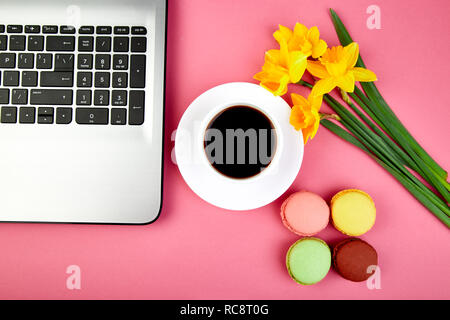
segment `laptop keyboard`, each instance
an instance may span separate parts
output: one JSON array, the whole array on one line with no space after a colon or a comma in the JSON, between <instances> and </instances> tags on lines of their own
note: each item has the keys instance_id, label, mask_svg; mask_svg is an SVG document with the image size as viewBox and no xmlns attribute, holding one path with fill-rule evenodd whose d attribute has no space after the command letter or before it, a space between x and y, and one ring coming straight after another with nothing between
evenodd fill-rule
<instances>
[{"instance_id":1,"label":"laptop keyboard","mask_svg":"<svg viewBox=\"0 0 450 320\"><path fill-rule=\"evenodd\" d=\"M147 31L145 27L135 26L82 26L78 30L70 26L40 25L0 25L0 103L1 109L0 124L53 124L66 125L74 122L81 125L140 125L144 123L146 57L147 45Z\"/></svg>"}]
</instances>

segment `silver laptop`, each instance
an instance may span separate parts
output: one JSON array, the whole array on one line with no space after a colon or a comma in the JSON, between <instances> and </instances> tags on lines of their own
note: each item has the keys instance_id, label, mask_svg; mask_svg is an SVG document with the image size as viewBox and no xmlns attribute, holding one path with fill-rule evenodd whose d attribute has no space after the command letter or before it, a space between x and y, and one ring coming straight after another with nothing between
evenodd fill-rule
<instances>
[{"instance_id":1,"label":"silver laptop","mask_svg":"<svg viewBox=\"0 0 450 320\"><path fill-rule=\"evenodd\" d=\"M158 218L162 204L162 175L166 12L167 0L43 0L37 1L16 0L0 2L0 222L106 223L111 224L148 224Z\"/></svg>"}]
</instances>

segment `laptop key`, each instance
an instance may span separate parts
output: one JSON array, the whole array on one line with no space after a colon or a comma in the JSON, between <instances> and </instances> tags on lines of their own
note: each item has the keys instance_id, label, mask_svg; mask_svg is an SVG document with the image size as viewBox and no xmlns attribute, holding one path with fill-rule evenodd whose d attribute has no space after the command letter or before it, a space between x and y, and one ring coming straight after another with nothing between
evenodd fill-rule
<instances>
[{"instance_id":1,"label":"laptop key","mask_svg":"<svg viewBox=\"0 0 450 320\"><path fill-rule=\"evenodd\" d=\"M54 25L44 25L42 29L43 33L46 34L54 34L58 33L58 27Z\"/></svg>"},{"instance_id":2,"label":"laptop key","mask_svg":"<svg viewBox=\"0 0 450 320\"><path fill-rule=\"evenodd\" d=\"M128 68L128 55L114 55L113 58L113 69L116 70L127 70Z\"/></svg>"},{"instance_id":3,"label":"laptop key","mask_svg":"<svg viewBox=\"0 0 450 320\"><path fill-rule=\"evenodd\" d=\"M22 33L23 29L24 28L20 25L8 25L7 28L7 32L10 33Z\"/></svg>"},{"instance_id":4,"label":"laptop key","mask_svg":"<svg viewBox=\"0 0 450 320\"><path fill-rule=\"evenodd\" d=\"M39 116L38 114L38 123L41 124L52 124L53 122L53 116Z\"/></svg>"},{"instance_id":5,"label":"laptop key","mask_svg":"<svg viewBox=\"0 0 450 320\"><path fill-rule=\"evenodd\" d=\"M4 33L5 31L5 25L0 25L0 33Z\"/></svg>"},{"instance_id":6,"label":"laptop key","mask_svg":"<svg viewBox=\"0 0 450 320\"><path fill-rule=\"evenodd\" d=\"M112 108L111 111L111 124L114 125L125 125L127 120L126 121L126 116L127 110L124 108Z\"/></svg>"},{"instance_id":7,"label":"laptop key","mask_svg":"<svg viewBox=\"0 0 450 320\"><path fill-rule=\"evenodd\" d=\"M129 50L129 38L127 37L115 37L114 40L113 51L116 52L128 52Z\"/></svg>"},{"instance_id":8,"label":"laptop key","mask_svg":"<svg viewBox=\"0 0 450 320\"><path fill-rule=\"evenodd\" d=\"M54 112L54 108L50 107L39 107L38 110L38 123L43 124L52 124L53 122Z\"/></svg>"},{"instance_id":9,"label":"laptop key","mask_svg":"<svg viewBox=\"0 0 450 320\"><path fill-rule=\"evenodd\" d=\"M146 35L147 33L147 31L145 27L134 26L133 28L132 26L131 33L134 35Z\"/></svg>"},{"instance_id":10,"label":"laptop key","mask_svg":"<svg viewBox=\"0 0 450 320\"><path fill-rule=\"evenodd\" d=\"M52 54L43 53L41 54L37 54L36 63L36 68L39 69L51 69L52 67Z\"/></svg>"},{"instance_id":11,"label":"laptop key","mask_svg":"<svg viewBox=\"0 0 450 320\"><path fill-rule=\"evenodd\" d=\"M79 124L105 125L108 124L109 110L108 108L77 108L76 111L76 122Z\"/></svg>"},{"instance_id":12,"label":"laptop key","mask_svg":"<svg viewBox=\"0 0 450 320\"><path fill-rule=\"evenodd\" d=\"M141 52L146 52L146 37L132 37L131 40L131 52L138 52L143 53Z\"/></svg>"},{"instance_id":13,"label":"laptop key","mask_svg":"<svg viewBox=\"0 0 450 320\"><path fill-rule=\"evenodd\" d=\"M92 69L93 67L93 55L91 54L79 54L78 57L78 69Z\"/></svg>"},{"instance_id":14,"label":"laptop key","mask_svg":"<svg viewBox=\"0 0 450 320\"><path fill-rule=\"evenodd\" d=\"M126 88L127 86L127 80L128 74L124 72L115 72L113 73L112 82L112 87L115 88Z\"/></svg>"},{"instance_id":15,"label":"laptop key","mask_svg":"<svg viewBox=\"0 0 450 320\"><path fill-rule=\"evenodd\" d=\"M0 117L1 119L1 123L16 123L17 121L17 107L2 107L1 109L1 113Z\"/></svg>"},{"instance_id":16,"label":"laptop key","mask_svg":"<svg viewBox=\"0 0 450 320\"><path fill-rule=\"evenodd\" d=\"M60 107L56 109L56 124L70 124L72 121L72 108Z\"/></svg>"},{"instance_id":17,"label":"laptop key","mask_svg":"<svg viewBox=\"0 0 450 320\"><path fill-rule=\"evenodd\" d=\"M76 31L74 26L61 26L60 29L60 33L63 34L75 34L75 30Z\"/></svg>"},{"instance_id":18,"label":"laptop key","mask_svg":"<svg viewBox=\"0 0 450 320\"><path fill-rule=\"evenodd\" d=\"M22 86L25 87L35 87L37 86L37 82L38 72L36 71L23 71L22 74Z\"/></svg>"},{"instance_id":19,"label":"laptop key","mask_svg":"<svg viewBox=\"0 0 450 320\"><path fill-rule=\"evenodd\" d=\"M111 50L111 37L97 37L96 40L96 51L99 52L110 52Z\"/></svg>"},{"instance_id":20,"label":"laptop key","mask_svg":"<svg viewBox=\"0 0 450 320\"><path fill-rule=\"evenodd\" d=\"M108 106L109 104L109 91L105 90L95 90L94 93L94 105L99 106Z\"/></svg>"},{"instance_id":21,"label":"laptop key","mask_svg":"<svg viewBox=\"0 0 450 320\"><path fill-rule=\"evenodd\" d=\"M7 48L7 36L5 35L0 35L0 51L5 51Z\"/></svg>"},{"instance_id":22,"label":"laptop key","mask_svg":"<svg viewBox=\"0 0 450 320\"><path fill-rule=\"evenodd\" d=\"M0 89L0 104L9 104L9 91L11 90L7 89Z\"/></svg>"},{"instance_id":23,"label":"laptop key","mask_svg":"<svg viewBox=\"0 0 450 320\"><path fill-rule=\"evenodd\" d=\"M25 44L26 40L25 36L19 35L11 35L10 37L9 50L12 51L24 51L25 49Z\"/></svg>"},{"instance_id":24,"label":"laptop key","mask_svg":"<svg viewBox=\"0 0 450 320\"><path fill-rule=\"evenodd\" d=\"M92 26L81 26L79 29L79 34L93 34L94 32L94 27Z\"/></svg>"},{"instance_id":25,"label":"laptop key","mask_svg":"<svg viewBox=\"0 0 450 320\"><path fill-rule=\"evenodd\" d=\"M112 32L112 27L108 26L97 26L96 31L97 34L111 34Z\"/></svg>"},{"instance_id":26,"label":"laptop key","mask_svg":"<svg viewBox=\"0 0 450 320\"><path fill-rule=\"evenodd\" d=\"M19 112L19 123L26 124L30 124L35 123L35 108L33 107L20 107Z\"/></svg>"},{"instance_id":27,"label":"laptop key","mask_svg":"<svg viewBox=\"0 0 450 320\"><path fill-rule=\"evenodd\" d=\"M38 36L34 35L32 36L28 36L28 50L31 51L43 51L44 47L44 37L42 36Z\"/></svg>"},{"instance_id":28,"label":"laptop key","mask_svg":"<svg viewBox=\"0 0 450 320\"><path fill-rule=\"evenodd\" d=\"M15 104L26 105L28 101L28 90L26 89L13 89L12 91L12 95L11 99L12 104Z\"/></svg>"},{"instance_id":29,"label":"laptop key","mask_svg":"<svg viewBox=\"0 0 450 320\"><path fill-rule=\"evenodd\" d=\"M52 107L39 107L38 110L38 115L43 116L53 116L54 110L54 108Z\"/></svg>"},{"instance_id":30,"label":"laptop key","mask_svg":"<svg viewBox=\"0 0 450 320\"><path fill-rule=\"evenodd\" d=\"M15 68L15 62L16 54L14 53L0 53L0 68Z\"/></svg>"},{"instance_id":31,"label":"laptop key","mask_svg":"<svg viewBox=\"0 0 450 320\"><path fill-rule=\"evenodd\" d=\"M123 90L113 90L111 96L111 105L114 106L126 106L127 102L127 91Z\"/></svg>"},{"instance_id":32,"label":"laptop key","mask_svg":"<svg viewBox=\"0 0 450 320\"><path fill-rule=\"evenodd\" d=\"M40 74L40 86L43 87L72 87L73 85L73 72L58 72L46 71L42 71Z\"/></svg>"},{"instance_id":33,"label":"laptop key","mask_svg":"<svg viewBox=\"0 0 450 320\"><path fill-rule=\"evenodd\" d=\"M96 72L95 75L95 80L94 84L96 88L108 88L110 85L110 73L106 72Z\"/></svg>"},{"instance_id":34,"label":"laptop key","mask_svg":"<svg viewBox=\"0 0 450 320\"><path fill-rule=\"evenodd\" d=\"M146 56L144 55L132 55L131 57L130 68L130 87L133 88L144 88L145 86L145 74L146 60Z\"/></svg>"},{"instance_id":35,"label":"laptop key","mask_svg":"<svg viewBox=\"0 0 450 320\"><path fill-rule=\"evenodd\" d=\"M77 77L77 87L92 87L92 72L78 72Z\"/></svg>"},{"instance_id":36,"label":"laptop key","mask_svg":"<svg viewBox=\"0 0 450 320\"><path fill-rule=\"evenodd\" d=\"M20 53L18 56L18 68L23 69L33 69L34 65L34 54L30 53Z\"/></svg>"},{"instance_id":37,"label":"laptop key","mask_svg":"<svg viewBox=\"0 0 450 320\"><path fill-rule=\"evenodd\" d=\"M55 57L55 66L54 70L57 71L73 71L74 69L74 55L72 54L56 54Z\"/></svg>"},{"instance_id":38,"label":"laptop key","mask_svg":"<svg viewBox=\"0 0 450 320\"><path fill-rule=\"evenodd\" d=\"M72 105L73 97L73 91L64 89L32 89L30 95L30 104L35 105Z\"/></svg>"},{"instance_id":39,"label":"laptop key","mask_svg":"<svg viewBox=\"0 0 450 320\"><path fill-rule=\"evenodd\" d=\"M109 70L110 68L110 64L111 56L106 54L97 54L95 57L95 69L100 70Z\"/></svg>"},{"instance_id":40,"label":"laptop key","mask_svg":"<svg viewBox=\"0 0 450 320\"><path fill-rule=\"evenodd\" d=\"M19 72L17 71L5 71L3 74L3 85L6 86L18 86L19 84Z\"/></svg>"},{"instance_id":41,"label":"laptop key","mask_svg":"<svg viewBox=\"0 0 450 320\"><path fill-rule=\"evenodd\" d=\"M78 51L83 52L89 52L93 51L94 45L94 37L90 36L83 36L78 38Z\"/></svg>"},{"instance_id":42,"label":"laptop key","mask_svg":"<svg viewBox=\"0 0 450 320\"><path fill-rule=\"evenodd\" d=\"M91 106L92 92L91 90L77 90L76 100L76 104L78 105L87 106Z\"/></svg>"},{"instance_id":43,"label":"laptop key","mask_svg":"<svg viewBox=\"0 0 450 320\"><path fill-rule=\"evenodd\" d=\"M25 28L25 33L40 33L40 26L38 25L26 25Z\"/></svg>"},{"instance_id":44,"label":"laptop key","mask_svg":"<svg viewBox=\"0 0 450 320\"><path fill-rule=\"evenodd\" d=\"M144 122L145 95L145 91L141 91L131 90L129 96L129 117L128 121L130 125L142 125Z\"/></svg>"},{"instance_id":45,"label":"laptop key","mask_svg":"<svg viewBox=\"0 0 450 320\"><path fill-rule=\"evenodd\" d=\"M73 36L47 36L46 43L46 50L49 51L74 51L75 49L75 37Z\"/></svg>"},{"instance_id":46,"label":"laptop key","mask_svg":"<svg viewBox=\"0 0 450 320\"><path fill-rule=\"evenodd\" d=\"M126 35L129 34L130 30L130 28L126 26L118 26L114 27L114 34Z\"/></svg>"}]
</instances>

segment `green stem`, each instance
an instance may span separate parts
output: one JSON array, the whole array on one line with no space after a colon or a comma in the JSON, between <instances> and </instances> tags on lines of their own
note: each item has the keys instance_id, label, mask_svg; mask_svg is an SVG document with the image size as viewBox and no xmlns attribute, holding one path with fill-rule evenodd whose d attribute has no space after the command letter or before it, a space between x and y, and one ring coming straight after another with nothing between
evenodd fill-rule
<instances>
[{"instance_id":1,"label":"green stem","mask_svg":"<svg viewBox=\"0 0 450 320\"><path fill-rule=\"evenodd\" d=\"M391 135L398 138L400 144L411 157L417 166L420 167L424 175L423 176L439 193L447 202L450 202L450 194L445 186L436 176L429 168L425 162L413 151L409 145L404 139L404 137L400 134L395 126L390 126L392 125L387 121L387 128L392 132ZM339 110L339 111L333 108L342 118L342 116L339 112L343 112L348 111L333 98L329 95L325 95L324 99L328 102L330 99ZM303 80L299 80L298 84L311 88L313 85ZM374 109L374 114L378 117L379 110ZM371 101L367 99L363 102L370 105ZM372 139L382 139L378 137L371 136ZM351 113L346 114L348 117L353 116ZM355 87L355 91L358 89ZM343 108L339 108L340 105Z\"/></svg>"},{"instance_id":2,"label":"green stem","mask_svg":"<svg viewBox=\"0 0 450 320\"><path fill-rule=\"evenodd\" d=\"M376 157L357 139L349 133L340 127L328 120L322 120L321 124L329 130L345 140L361 149L390 173L417 199L431 212L449 228L450 228L450 217L441 210L431 201L429 199L422 189L407 179L393 166L380 160L380 159Z\"/></svg>"},{"instance_id":3,"label":"green stem","mask_svg":"<svg viewBox=\"0 0 450 320\"><path fill-rule=\"evenodd\" d=\"M432 169L433 173L446 180L448 176L447 172L425 151L409 132L401 122L386 102L373 82L363 82L361 85L369 98L373 101L376 106L383 114L385 116L389 118L389 122L396 126L404 138L408 143L413 151ZM339 39L342 45L345 46L353 42L353 40L339 17L334 10L330 9L332 20ZM360 55L359 57L356 66L365 68L365 65ZM384 119L380 119L384 124Z\"/></svg>"},{"instance_id":4,"label":"green stem","mask_svg":"<svg viewBox=\"0 0 450 320\"><path fill-rule=\"evenodd\" d=\"M428 180L427 180L424 171L413 161L409 155L405 152L395 143L391 140L395 140L390 136L392 135L388 136L370 121L370 124L368 123L375 132L379 135L398 152L401 157L406 161L408 166L415 171L424 178L427 182L432 183ZM357 88L354 90L360 92L363 98L360 97L354 93L349 94L364 111L387 133L389 132L382 124L379 120L377 116L371 112L367 104L371 104L367 97ZM450 192L450 184L444 179L435 172L436 171L431 170L431 171L444 187ZM361 118L360 113L362 114L359 110L355 110L352 106L353 111L354 109L358 114Z\"/></svg>"},{"instance_id":5,"label":"green stem","mask_svg":"<svg viewBox=\"0 0 450 320\"><path fill-rule=\"evenodd\" d=\"M413 160L422 170L424 174L424 178L438 191L447 202L450 202L450 194L448 188L437 178L435 173L430 169L429 164L424 161L412 148L409 142L401 133L397 126L393 125L391 121L385 121L384 123L390 132L391 136L395 138L396 142L404 149ZM375 113L377 117L382 118L383 116L378 109L374 106L372 101L368 99L364 99L363 95L359 88L355 87L355 92L374 113Z\"/></svg>"},{"instance_id":6,"label":"green stem","mask_svg":"<svg viewBox=\"0 0 450 320\"><path fill-rule=\"evenodd\" d=\"M372 112L372 109L376 115L374 119L383 118L383 116L380 112L378 108L374 105L373 101L367 98L361 90L357 87L355 87L355 94L351 94L351 96L361 101L361 106L364 106L363 110L369 110ZM443 176L437 172L435 167L430 166L430 162L426 162L421 158L428 168L431 174L435 176L440 183L448 191L450 191L450 185ZM404 137L405 136L400 137L395 139L398 144L406 150L408 149L411 151L407 153L412 157L418 154L413 150L411 150L410 145ZM397 129L388 118L385 122L388 128L384 130L391 135L389 136L395 137L395 133ZM426 175L423 169L421 174L424 180ZM401 142L403 141L407 144L405 145ZM429 179L426 180L431 183Z\"/></svg>"}]
</instances>

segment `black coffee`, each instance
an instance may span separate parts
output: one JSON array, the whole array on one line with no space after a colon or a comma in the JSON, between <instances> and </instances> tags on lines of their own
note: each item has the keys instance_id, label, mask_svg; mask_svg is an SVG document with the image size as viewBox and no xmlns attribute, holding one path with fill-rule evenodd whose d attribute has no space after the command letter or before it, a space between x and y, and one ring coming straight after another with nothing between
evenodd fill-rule
<instances>
[{"instance_id":1,"label":"black coffee","mask_svg":"<svg viewBox=\"0 0 450 320\"><path fill-rule=\"evenodd\" d=\"M214 169L226 176L240 179L252 177L258 174L266 168L272 160L275 153L276 145L276 134L274 126L267 116L260 111L252 107L246 106L233 106L224 110L215 117L209 124L205 133L204 142L204 148L208 159Z\"/></svg>"}]
</instances>

